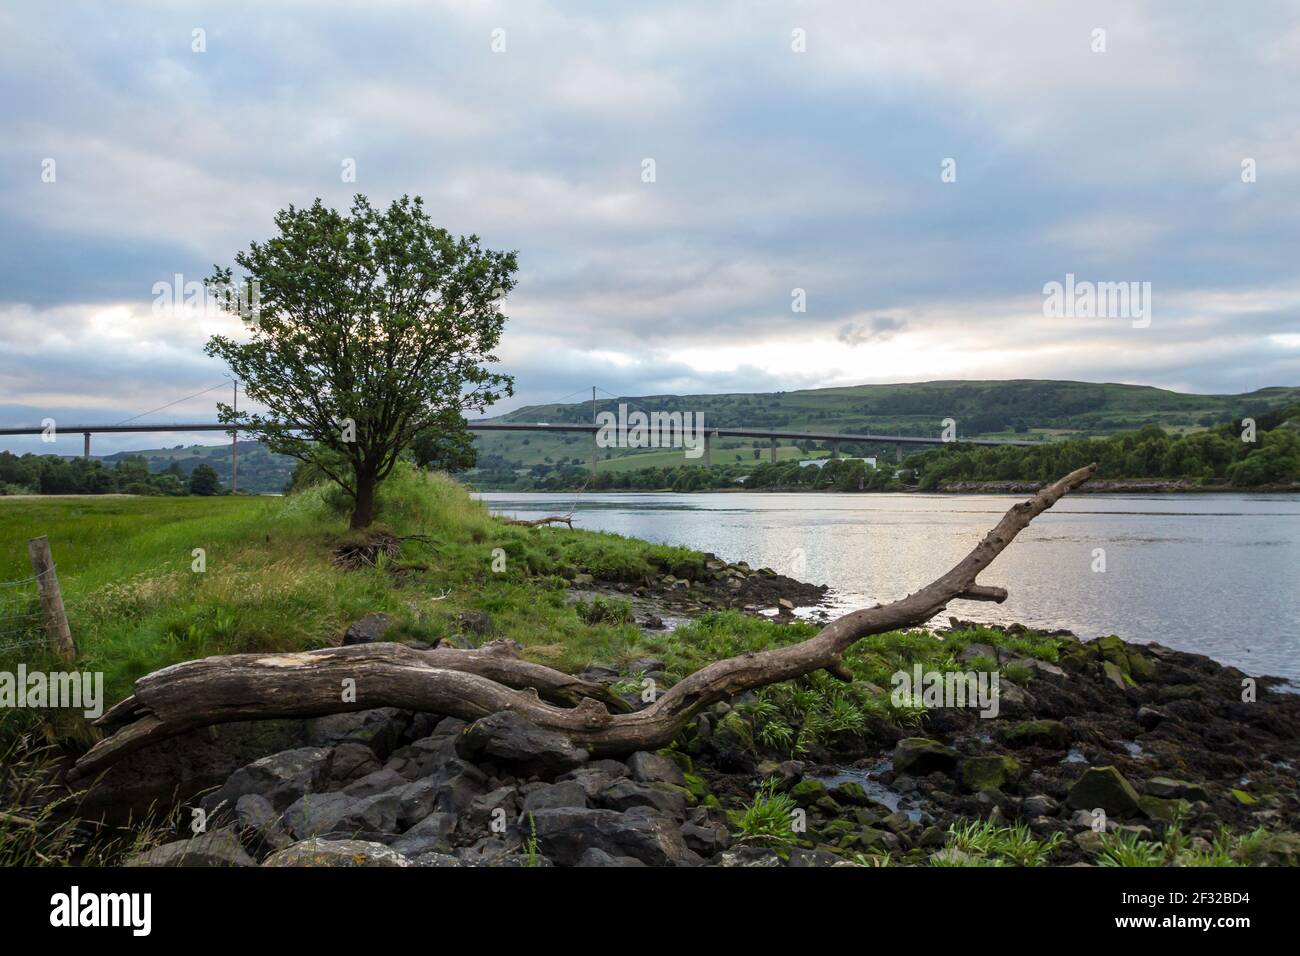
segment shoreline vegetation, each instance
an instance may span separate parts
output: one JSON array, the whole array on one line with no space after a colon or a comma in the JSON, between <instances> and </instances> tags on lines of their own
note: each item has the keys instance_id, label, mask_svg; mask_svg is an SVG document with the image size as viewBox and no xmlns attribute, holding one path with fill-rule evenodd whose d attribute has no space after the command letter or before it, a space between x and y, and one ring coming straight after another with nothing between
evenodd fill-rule
<instances>
[{"instance_id":1,"label":"shoreline vegetation","mask_svg":"<svg viewBox=\"0 0 1300 956\"><path fill-rule=\"evenodd\" d=\"M387 707L314 718L227 724L196 731L131 755L98 778L69 787L65 771L99 734L70 710L4 710L0 750L9 769L0 792L0 863L139 865L936 865L1294 865L1300 852L1300 809L1291 768L1300 760L1300 696L1197 655L1108 637L1085 642L1068 633L976 625L953 618L947 630L912 629L868 637L846 654L839 677L822 671L739 695L698 715L667 749L599 761L504 713L474 724ZM666 688L713 660L802 641L819 629L792 612L821 602L826 590L716 556L590 531L508 525L447 477L402 466L381 488L376 527L347 531L347 501L321 484L285 497L30 499L0 504L0 528L8 542L49 535L84 670L103 671L108 706L128 695L136 679L169 664L217 654L297 650L388 640L413 648L514 646L521 657L602 685L636 710L649 687ZM997 672L1001 678L998 717L893 694L892 677L917 672ZM37 655L0 649L0 671L58 665ZM20 553L0 554L0 579L25 577ZM206 834L189 832L194 807L210 812ZM206 549L203 572L192 564L196 547ZM488 827L499 809L506 828Z\"/></svg>"}]
</instances>

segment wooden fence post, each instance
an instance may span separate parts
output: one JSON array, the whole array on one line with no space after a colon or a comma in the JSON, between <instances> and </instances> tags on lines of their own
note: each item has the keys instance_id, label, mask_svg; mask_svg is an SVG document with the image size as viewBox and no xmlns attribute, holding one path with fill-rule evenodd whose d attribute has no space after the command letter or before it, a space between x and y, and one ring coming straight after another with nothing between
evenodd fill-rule
<instances>
[{"instance_id":1,"label":"wooden fence post","mask_svg":"<svg viewBox=\"0 0 1300 956\"><path fill-rule=\"evenodd\" d=\"M55 653L67 662L72 662L75 658L76 650L67 620L47 536L40 536L28 540L29 555L36 577L45 627L51 646Z\"/></svg>"}]
</instances>

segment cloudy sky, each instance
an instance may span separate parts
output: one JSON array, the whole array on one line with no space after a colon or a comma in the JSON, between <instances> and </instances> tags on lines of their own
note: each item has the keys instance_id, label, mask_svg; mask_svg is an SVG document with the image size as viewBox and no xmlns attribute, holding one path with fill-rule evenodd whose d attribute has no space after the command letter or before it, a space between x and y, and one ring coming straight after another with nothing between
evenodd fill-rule
<instances>
[{"instance_id":1,"label":"cloudy sky","mask_svg":"<svg viewBox=\"0 0 1300 956\"><path fill-rule=\"evenodd\" d=\"M0 423L210 419L218 392L154 409L222 382L225 370L200 347L231 320L186 308L156 308L155 283L198 280L270 229L275 210L319 198L342 208L357 191L380 203L419 193L441 225L520 252L521 270L499 356L519 387L508 407L567 396L594 384L615 394L779 389L927 379L1043 377L1132 382L1192 391L1235 392L1300 383L1300 15L1294 2L899 0L895 2L574 2L390 0L189 3L13 3L0 9L0 117ZM1142 329L1126 318L1045 315L1043 286L1070 273L1085 282L1151 282L1151 323ZM151 438L95 439L99 453L152 442ZM37 441L11 440L9 448L51 451ZM54 450L79 452L79 435Z\"/></svg>"}]
</instances>

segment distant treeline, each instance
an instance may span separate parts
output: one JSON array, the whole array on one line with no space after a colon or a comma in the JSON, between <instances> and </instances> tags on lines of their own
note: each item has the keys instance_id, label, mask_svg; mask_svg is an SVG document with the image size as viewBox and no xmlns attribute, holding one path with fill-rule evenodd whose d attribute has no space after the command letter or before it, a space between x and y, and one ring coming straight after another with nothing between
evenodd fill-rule
<instances>
[{"instance_id":1,"label":"distant treeline","mask_svg":"<svg viewBox=\"0 0 1300 956\"><path fill-rule=\"evenodd\" d=\"M593 490L700 491L735 489L834 491L888 491L917 486L932 491L951 481L1049 481L1095 460L1099 465L1098 477L1120 479L1189 479L1208 486L1256 487L1300 481L1300 404L1262 415L1255 421L1254 441L1241 421L1176 437L1155 426L1107 438L1073 439L1026 446L981 447L958 442L909 455L900 466L883 459L875 470L858 460L832 459L820 467L800 467L799 462L652 467L617 471L606 469L592 476L587 465L534 466L526 475L502 469L481 471L468 479L478 488L519 491Z\"/></svg>"},{"instance_id":2,"label":"distant treeline","mask_svg":"<svg viewBox=\"0 0 1300 956\"><path fill-rule=\"evenodd\" d=\"M133 456L118 460L111 468L98 459L66 458L54 455L15 454L0 450L0 495L29 494L107 494L116 493L171 496L222 494L223 489L217 473L209 464L197 464L188 475L178 462L173 462L159 472L151 472L144 456Z\"/></svg>"},{"instance_id":3,"label":"distant treeline","mask_svg":"<svg viewBox=\"0 0 1300 956\"><path fill-rule=\"evenodd\" d=\"M907 466L916 469L922 490L932 490L949 481L1047 481L1094 461L1099 465L1097 477L1117 479L1189 479L1207 485L1246 487L1287 483L1300 479L1300 435L1295 426L1300 419L1300 404L1262 415L1254 423L1253 442L1248 426L1242 421L1176 437L1155 426L1103 439L1074 439L1028 447L978 447L961 444L947 445L908 457Z\"/></svg>"}]
</instances>

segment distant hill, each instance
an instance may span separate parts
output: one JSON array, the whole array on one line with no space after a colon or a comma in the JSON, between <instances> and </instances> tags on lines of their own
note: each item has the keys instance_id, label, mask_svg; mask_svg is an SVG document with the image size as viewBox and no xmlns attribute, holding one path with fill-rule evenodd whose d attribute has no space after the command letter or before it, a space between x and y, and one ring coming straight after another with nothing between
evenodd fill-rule
<instances>
[{"instance_id":1,"label":"distant hill","mask_svg":"<svg viewBox=\"0 0 1300 956\"><path fill-rule=\"evenodd\" d=\"M493 421L591 422L598 411L616 411L620 400L641 411L702 411L707 425L748 426L768 429L939 435L944 417L956 419L961 437L1048 439L1067 436L1104 436L1153 424L1177 433L1208 427L1236 418L1262 415L1270 410L1300 400L1300 387L1274 387L1238 395L1197 395L1138 385L1041 380L957 381L858 386L766 393L637 396L580 403L526 406ZM491 471L590 460L591 439L584 435L493 433L478 436L480 465ZM601 449L602 458L638 457L635 466L684 463L680 453ZM738 439L715 443L714 461L747 459L762 442ZM632 462L617 461L612 467L634 467Z\"/></svg>"},{"instance_id":2,"label":"distant hill","mask_svg":"<svg viewBox=\"0 0 1300 956\"><path fill-rule=\"evenodd\" d=\"M111 466L123 459L138 455L146 458L151 472L162 471L175 460L187 475L200 463L210 464L217 473L223 487L229 488L232 470L232 447L228 442L221 445L196 445L120 452L100 457L105 464ZM270 493L284 491L297 460L287 456L272 454L259 442L241 440L238 444L238 489L242 492Z\"/></svg>"},{"instance_id":3,"label":"distant hill","mask_svg":"<svg viewBox=\"0 0 1300 956\"><path fill-rule=\"evenodd\" d=\"M1042 438L1108 435L1153 424L1179 434L1246 416L1257 417L1300 399L1300 387L1274 387L1238 395L1198 395L1136 385L1041 380L955 381L843 387L767 393L635 396L591 402L526 406L491 421L589 423L598 411L616 411L620 401L643 411L702 411L709 426L753 426L766 429L938 435L943 418L955 418L962 437ZM476 440L481 470L499 473L590 461L591 438L582 434L480 433ZM270 453L258 442L239 442L239 487L244 491L279 492L288 482L295 460ZM187 474L200 461L214 466L224 486L230 483L230 444L121 452L104 458L108 464L132 454L144 455L154 472L177 460ZM613 469L692 463L676 451L600 450ZM715 442L714 462L755 460L755 450L765 459L767 442L737 439ZM781 449L781 459L816 454L814 442ZM843 449L871 454L875 449Z\"/></svg>"}]
</instances>

